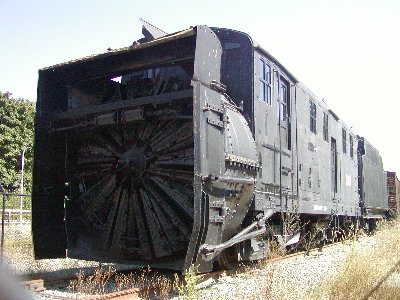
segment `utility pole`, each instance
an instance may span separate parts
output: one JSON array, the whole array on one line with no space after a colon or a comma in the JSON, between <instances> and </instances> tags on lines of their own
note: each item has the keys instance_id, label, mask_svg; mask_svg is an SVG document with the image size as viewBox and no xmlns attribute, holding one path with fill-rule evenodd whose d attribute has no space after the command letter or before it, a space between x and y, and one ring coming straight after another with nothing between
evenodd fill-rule
<instances>
[{"instance_id":1,"label":"utility pole","mask_svg":"<svg viewBox=\"0 0 400 300\"><path fill-rule=\"evenodd\" d=\"M20 182L19 191L21 195L23 194L23 190L24 174L24 169L25 151L26 146L25 143L22 147L21 151L20 162ZM20 210L19 219L21 224L22 224L23 208L23 196L20 196Z\"/></svg>"},{"instance_id":2,"label":"utility pole","mask_svg":"<svg viewBox=\"0 0 400 300\"><path fill-rule=\"evenodd\" d=\"M5 191L3 187L0 182L0 191L2 194L2 210L1 229L1 247L0 254L1 260L3 260L4 252L4 248L5 228L4 229L5 209L6 204L5 201Z\"/></svg>"}]
</instances>

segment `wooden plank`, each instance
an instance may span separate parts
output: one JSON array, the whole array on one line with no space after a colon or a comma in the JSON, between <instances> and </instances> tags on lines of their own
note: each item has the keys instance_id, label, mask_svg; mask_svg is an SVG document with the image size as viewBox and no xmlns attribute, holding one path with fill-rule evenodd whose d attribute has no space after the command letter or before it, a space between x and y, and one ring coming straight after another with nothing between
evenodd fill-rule
<instances>
[{"instance_id":1,"label":"wooden plank","mask_svg":"<svg viewBox=\"0 0 400 300\"><path fill-rule=\"evenodd\" d=\"M35 291L37 292L45 290L44 286L44 282L43 279L38 279L36 280L24 281L19 284L21 286L26 289L30 291Z\"/></svg>"}]
</instances>

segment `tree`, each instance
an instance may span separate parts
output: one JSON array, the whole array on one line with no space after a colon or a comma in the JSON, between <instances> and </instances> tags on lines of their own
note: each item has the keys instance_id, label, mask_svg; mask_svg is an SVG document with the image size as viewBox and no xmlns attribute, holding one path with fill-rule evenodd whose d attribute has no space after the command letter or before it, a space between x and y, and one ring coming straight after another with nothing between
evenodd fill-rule
<instances>
[{"instance_id":1,"label":"tree","mask_svg":"<svg viewBox=\"0 0 400 300\"><path fill-rule=\"evenodd\" d=\"M19 171L21 151L25 148L24 184L24 191L30 193L32 189L32 172L33 150L35 103L25 99L13 99L10 92L0 93L0 182L6 191L16 191L19 185Z\"/></svg>"}]
</instances>

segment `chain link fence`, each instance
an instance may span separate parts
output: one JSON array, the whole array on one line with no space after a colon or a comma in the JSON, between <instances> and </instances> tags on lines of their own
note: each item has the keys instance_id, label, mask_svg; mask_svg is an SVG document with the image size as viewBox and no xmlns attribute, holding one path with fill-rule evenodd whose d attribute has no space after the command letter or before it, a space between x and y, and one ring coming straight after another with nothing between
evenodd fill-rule
<instances>
[{"instance_id":1,"label":"chain link fence","mask_svg":"<svg viewBox=\"0 0 400 300\"><path fill-rule=\"evenodd\" d=\"M100 264L97 262L80 260L67 258L61 259L49 259L35 260L34 254L31 225L31 195L27 194L10 193L0 190L1 237L0 262L3 261L13 273L27 279L44 278L42 279L50 278L55 279L60 278L74 278L79 272L92 273ZM112 266L118 269L125 269L124 265L108 264L101 264L105 267Z\"/></svg>"},{"instance_id":2,"label":"chain link fence","mask_svg":"<svg viewBox=\"0 0 400 300\"><path fill-rule=\"evenodd\" d=\"M1 202L2 203L1 208L1 214L2 230L6 225L17 224L31 224L31 195L27 194L9 193L4 192L0 192L0 197L2 197Z\"/></svg>"},{"instance_id":3,"label":"chain link fence","mask_svg":"<svg viewBox=\"0 0 400 300\"><path fill-rule=\"evenodd\" d=\"M18 244L18 245L28 247L32 245L31 241L30 234L21 235L22 232L30 233L31 215L31 195L27 194L9 193L3 191L0 192L1 202L0 210L1 216L1 251L0 255L3 260L6 255L6 251L9 252L12 250L12 246Z\"/></svg>"},{"instance_id":4,"label":"chain link fence","mask_svg":"<svg viewBox=\"0 0 400 300\"><path fill-rule=\"evenodd\" d=\"M1 241L0 256L3 261L6 262L13 271L19 274L27 273L30 265L32 265L33 258L31 228L31 195L27 194L10 193L3 190L0 193L1 234Z\"/></svg>"}]
</instances>

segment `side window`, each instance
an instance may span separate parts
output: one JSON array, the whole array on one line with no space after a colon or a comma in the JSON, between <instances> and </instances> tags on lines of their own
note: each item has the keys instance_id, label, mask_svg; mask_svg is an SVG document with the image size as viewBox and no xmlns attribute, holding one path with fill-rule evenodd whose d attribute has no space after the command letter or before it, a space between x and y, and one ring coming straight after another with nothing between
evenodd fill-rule
<instances>
[{"instance_id":1,"label":"side window","mask_svg":"<svg viewBox=\"0 0 400 300\"><path fill-rule=\"evenodd\" d=\"M282 78L280 80L280 85L278 103L279 108L278 115L281 119L283 121L285 121L289 116L290 118L289 91L288 82Z\"/></svg>"},{"instance_id":2,"label":"side window","mask_svg":"<svg viewBox=\"0 0 400 300\"><path fill-rule=\"evenodd\" d=\"M350 156L352 159L354 155L353 150L353 136L351 135L349 135L350 151Z\"/></svg>"},{"instance_id":3,"label":"side window","mask_svg":"<svg viewBox=\"0 0 400 300\"><path fill-rule=\"evenodd\" d=\"M291 131L290 108L290 84L284 77L280 76L276 80L277 104L277 116L279 121L278 125L280 126L280 130L282 134L282 140L285 140L284 145L287 149L291 150Z\"/></svg>"},{"instance_id":4,"label":"side window","mask_svg":"<svg viewBox=\"0 0 400 300\"><path fill-rule=\"evenodd\" d=\"M328 129L328 115L325 111L323 114L323 135L324 141L328 142L328 138L329 134Z\"/></svg>"},{"instance_id":5,"label":"side window","mask_svg":"<svg viewBox=\"0 0 400 300\"><path fill-rule=\"evenodd\" d=\"M316 124L316 105L311 99L310 101L310 131L314 133L315 134L317 133Z\"/></svg>"},{"instance_id":6,"label":"side window","mask_svg":"<svg viewBox=\"0 0 400 300\"><path fill-rule=\"evenodd\" d=\"M260 83L260 96L259 94L260 99L264 101L268 104L271 105L271 68L264 60L260 59L259 64L260 77L259 75Z\"/></svg>"},{"instance_id":7,"label":"side window","mask_svg":"<svg viewBox=\"0 0 400 300\"><path fill-rule=\"evenodd\" d=\"M347 149L346 144L346 138L347 134L345 130L346 129L342 129L342 133L343 149L343 153L346 153L346 147Z\"/></svg>"}]
</instances>

